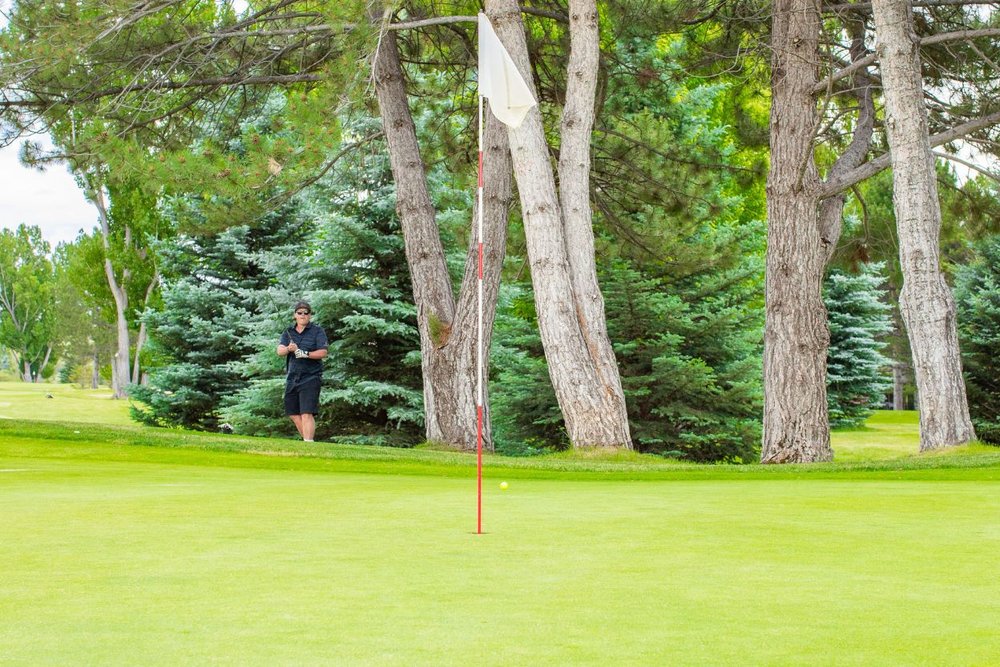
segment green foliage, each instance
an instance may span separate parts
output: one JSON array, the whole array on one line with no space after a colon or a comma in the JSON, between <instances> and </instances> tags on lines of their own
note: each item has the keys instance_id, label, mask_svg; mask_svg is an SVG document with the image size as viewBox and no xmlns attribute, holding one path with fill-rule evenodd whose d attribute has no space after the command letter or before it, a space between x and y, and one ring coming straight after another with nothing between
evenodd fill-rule
<instances>
[{"instance_id":1,"label":"green foliage","mask_svg":"<svg viewBox=\"0 0 1000 667\"><path fill-rule=\"evenodd\" d=\"M315 309L314 321L326 330L331 348L324 364L324 384L316 437L373 444L412 445L421 440L423 419L419 340L404 247L395 210L395 197L387 156L358 152L340 161L329 177L298 198L304 215L315 226L298 230L291 245L258 255L271 281L267 290L243 291L244 299L260 308L250 334L256 352L235 366L250 382L230 398L224 411L226 421L241 433L285 432L291 424L283 413L283 362L273 351L283 329L290 324L291 304L304 296ZM353 130L363 132L371 121L363 121Z\"/></svg>"},{"instance_id":2,"label":"green foliage","mask_svg":"<svg viewBox=\"0 0 1000 667\"><path fill-rule=\"evenodd\" d=\"M963 368L971 413L978 437L985 441L1000 445L1000 363L997 358L1000 347L1000 235L985 238L976 246L977 256L969 265L959 268L956 278L955 295L958 313L958 330L961 344Z\"/></svg>"},{"instance_id":3,"label":"green foliage","mask_svg":"<svg viewBox=\"0 0 1000 667\"><path fill-rule=\"evenodd\" d=\"M739 150L726 114L736 91L723 78L707 82L690 76L683 66L689 42L665 37L659 40L632 40L607 46L610 56L607 93L594 142L594 197L599 276L604 294L608 328L620 369L636 449L701 461L749 461L755 459L759 444L761 334L762 330L763 227L764 207L760 152ZM502 299L495 335L492 393L494 437L498 451L567 446L561 420L548 377L526 285Z\"/></svg>"},{"instance_id":4,"label":"green foliage","mask_svg":"<svg viewBox=\"0 0 1000 667\"><path fill-rule=\"evenodd\" d=\"M891 362L882 353L887 344L883 338L892 330L890 306L883 302L883 264L861 265L859 274L850 274L838 271L831 271L824 286L824 299L828 314L830 337L827 365L827 376L829 416L831 428L858 427L884 402L886 392L891 388L891 380L885 371Z\"/></svg>"},{"instance_id":5,"label":"green foliage","mask_svg":"<svg viewBox=\"0 0 1000 667\"><path fill-rule=\"evenodd\" d=\"M278 211L254 227L237 226L217 235L194 237L185 236L159 246L157 251L163 276L162 306L146 316L150 337L147 354L153 366L148 385L131 387L131 396L141 403L132 406L133 418L148 424L214 430L219 424L217 412L222 399L243 387L243 377L230 365L252 351L246 339L252 315L244 301L241 291L266 287L268 278L253 260L254 253L270 248L287 232L288 219Z\"/></svg>"},{"instance_id":6,"label":"green foliage","mask_svg":"<svg viewBox=\"0 0 1000 667\"><path fill-rule=\"evenodd\" d=\"M115 333L114 326L86 294L85 282L92 279L92 269L81 256L80 239L76 243L58 245L54 254L55 282L53 313L58 334L57 343L58 356L62 361L59 382L72 382L93 388L94 366L100 367L102 358L107 361L110 357ZM98 277L98 284L106 288L106 281Z\"/></svg>"},{"instance_id":7,"label":"green foliage","mask_svg":"<svg viewBox=\"0 0 1000 667\"><path fill-rule=\"evenodd\" d=\"M57 334L54 312L54 295L55 273L48 256L50 247L42 238L40 228L21 224L16 230L0 229L0 344L15 352L17 371L26 381L37 381L43 374L44 368L51 360Z\"/></svg>"}]
</instances>

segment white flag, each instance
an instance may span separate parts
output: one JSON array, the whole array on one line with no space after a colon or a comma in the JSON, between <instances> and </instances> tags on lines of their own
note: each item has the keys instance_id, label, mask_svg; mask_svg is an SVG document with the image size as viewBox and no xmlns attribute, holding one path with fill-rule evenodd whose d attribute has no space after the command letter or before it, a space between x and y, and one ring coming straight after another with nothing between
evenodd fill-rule
<instances>
[{"instance_id":1,"label":"white flag","mask_svg":"<svg viewBox=\"0 0 1000 667\"><path fill-rule=\"evenodd\" d=\"M518 71L513 61L496 34L487 16L481 11L478 16L479 48L478 76L479 82L479 94L490 100L490 108L498 120L511 127L518 127L530 109L537 104L528 86Z\"/></svg>"}]
</instances>

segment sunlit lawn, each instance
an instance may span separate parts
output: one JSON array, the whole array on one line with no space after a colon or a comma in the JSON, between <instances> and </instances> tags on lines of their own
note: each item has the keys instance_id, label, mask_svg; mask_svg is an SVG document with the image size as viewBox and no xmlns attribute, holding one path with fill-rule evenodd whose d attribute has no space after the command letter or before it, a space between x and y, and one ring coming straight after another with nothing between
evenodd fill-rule
<instances>
[{"instance_id":1,"label":"sunlit lawn","mask_svg":"<svg viewBox=\"0 0 1000 667\"><path fill-rule=\"evenodd\" d=\"M317 445L313 450L289 441L195 435L176 430L0 422L0 664L371 664L429 665L704 664L988 665L1000 663L1000 581L994 564L1000 547L1000 456L995 449L966 449L948 456L918 456L913 414L877 416L866 431L834 434L838 463L812 467L680 466L648 460L487 459L484 535L475 535L474 462L466 454ZM876 465L864 462L880 453L901 457Z\"/></svg>"},{"instance_id":2,"label":"sunlit lawn","mask_svg":"<svg viewBox=\"0 0 1000 667\"><path fill-rule=\"evenodd\" d=\"M80 388L76 385L65 384L10 382L0 382L0 419L17 419L43 421L58 421L100 424L129 424L128 401L112 400L110 389L93 390Z\"/></svg>"}]
</instances>

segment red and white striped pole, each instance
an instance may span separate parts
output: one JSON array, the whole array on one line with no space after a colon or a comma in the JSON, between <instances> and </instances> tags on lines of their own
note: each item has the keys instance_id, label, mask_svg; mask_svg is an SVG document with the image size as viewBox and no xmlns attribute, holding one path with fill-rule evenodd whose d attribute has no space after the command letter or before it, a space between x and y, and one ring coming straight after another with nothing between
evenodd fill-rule
<instances>
[{"instance_id":1,"label":"red and white striped pole","mask_svg":"<svg viewBox=\"0 0 1000 667\"><path fill-rule=\"evenodd\" d=\"M483 265L484 256L483 235L483 192L484 188L483 173L483 126L484 98L479 94L478 99L478 185L477 189L478 215L477 235L478 239L478 282L477 364L477 534L482 534L482 462L484 418L483 407L484 358L483 353L483 280L484 276Z\"/></svg>"}]
</instances>

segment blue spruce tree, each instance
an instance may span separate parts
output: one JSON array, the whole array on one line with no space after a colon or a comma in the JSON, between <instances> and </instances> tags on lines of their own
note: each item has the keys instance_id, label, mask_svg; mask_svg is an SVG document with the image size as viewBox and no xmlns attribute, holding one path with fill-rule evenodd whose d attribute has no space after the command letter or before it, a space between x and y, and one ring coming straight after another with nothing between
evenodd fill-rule
<instances>
[{"instance_id":1,"label":"blue spruce tree","mask_svg":"<svg viewBox=\"0 0 1000 667\"><path fill-rule=\"evenodd\" d=\"M977 256L971 263L957 269L955 294L958 313L958 328L970 410L978 437L984 441L1000 445L1000 364L997 357L1000 352L1000 236L992 236L981 241L977 247Z\"/></svg>"},{"instance_id":2,"label":"blue spruce tree","mask_svg":"<svg viewBox=\"0 0 1000 667\"><path fill-rule=\"evenodd\" d=\"M835 271L830 273L824 287L824 299L828 313L830 332L827 371L827 383L830 424L832 428L859 427L884 400L892 385L889 369L891 361L881 353L887 345L886 337L892 330L891 307L882 301L884 279L881 274L884 267L881 263L861 265L858 275Z\"/></svg>"}]
</instances>

